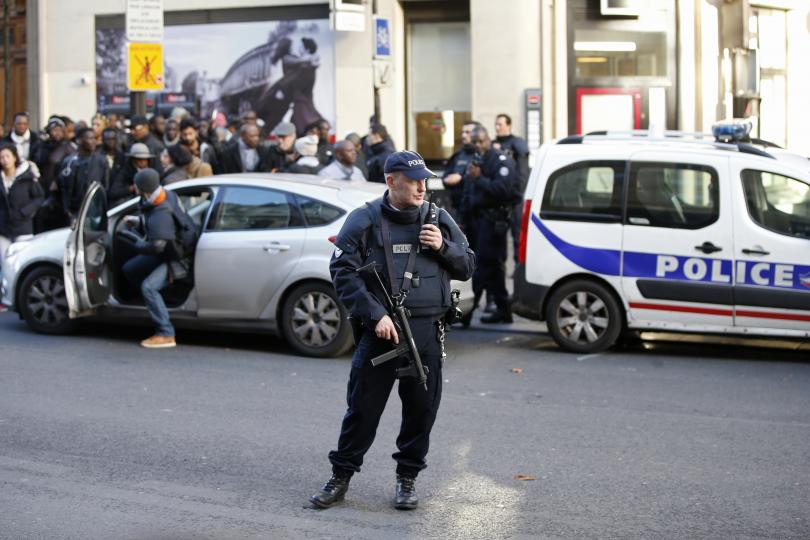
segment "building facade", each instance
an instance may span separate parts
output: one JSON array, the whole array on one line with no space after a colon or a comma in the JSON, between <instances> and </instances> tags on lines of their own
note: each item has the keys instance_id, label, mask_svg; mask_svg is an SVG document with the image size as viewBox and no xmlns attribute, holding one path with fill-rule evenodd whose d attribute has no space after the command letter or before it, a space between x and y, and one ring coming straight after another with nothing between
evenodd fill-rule
<instances>
[{"instance_id":1,"label":"building facade","mask_svg":"<svg viewBox=\"0 0 810 540\"><path fill-rule=\"evenodd\" d=\"M499 112L511 115L516 133L527 136L532 145L578 132L656 128L706 132L718 118L753 117L758 136L810 156L810 71L805 67L810 48L810 3L802 0L429 0L335 0L331 2L300 0L164 0L166 80L178 94L192 94L203 114L236 114L243 108L275 100L266 113L275 123L280 106L284 118L310 108L331 120L338 138L350 131L366 132L370 117L376 114L399 146L417 148L433 161L448 157L457 143L462 121L472 117L490 128ZM123 44L100 47L99 41L119 39L124 25L124 1L94 0L28 0L26 13L28 37L28 108L40 126L50 114L58 113L88 119L102 105L107 106L122 87L120 56L103 57ZM288 64L274 56L286 40L299 48L290 53L298 58L313 57L314 84L292 98L284 92L285 80L292 79ZM334 30L336 11L353 10L354 31ZM383 19L387 54L379 54L381 31L376 18ZM318 52L309 56L305 46L307 38L318 43Z\"/></svg>"}]
</instances>

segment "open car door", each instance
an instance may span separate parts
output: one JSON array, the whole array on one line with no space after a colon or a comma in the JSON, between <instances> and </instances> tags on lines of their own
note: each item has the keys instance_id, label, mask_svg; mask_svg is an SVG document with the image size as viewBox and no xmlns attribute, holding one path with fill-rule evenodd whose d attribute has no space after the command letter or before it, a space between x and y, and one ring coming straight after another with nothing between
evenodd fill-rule
<instances>
[{"instance_id":1,"label":"open car door","mask_svg":"<svg viewBox=\"0 0 810 540\"><path fill-rule=\"evenodd\" d=\"M94 182L89 188L67 241L64 262L64 278L70 319L91 314L94 308L106 302L111 292L111 274L108 268L110 243L109 239L106 192L100 183Z\"/></svg>"}]
</instances>

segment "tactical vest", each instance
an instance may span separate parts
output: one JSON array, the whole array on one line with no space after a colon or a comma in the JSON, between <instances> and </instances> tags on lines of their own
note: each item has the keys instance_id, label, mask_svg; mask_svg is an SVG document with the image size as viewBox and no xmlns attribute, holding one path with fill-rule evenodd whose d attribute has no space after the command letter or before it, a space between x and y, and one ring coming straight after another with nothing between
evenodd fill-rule
<instances>
[{"instance_id":1,"label":"tactical vest","mask_svg":"<svg viewBox=\"0 0 810 540\"><path fill-rule=\"evenodd\" d=\"M419 249L418 235L424 220L424 216L427 211L428 203L423 203L419 218L415 223L403 224L389 221L390 240L392 249L393 271L395 290L388 292L397 293L402 289L407 262L411 250L417 250L411 283L404 305L409 309L413 317L433 317L437 319L444 315L451 304L450 293L450 282L448 274L430 248ZM384 271L380 274L388 288L390 283L382 235L381 220L386 218L383 214L381 199L367 203L372 223L372 239L367 244L366 263L373 261Z\"/></svg>"}]
</instances>

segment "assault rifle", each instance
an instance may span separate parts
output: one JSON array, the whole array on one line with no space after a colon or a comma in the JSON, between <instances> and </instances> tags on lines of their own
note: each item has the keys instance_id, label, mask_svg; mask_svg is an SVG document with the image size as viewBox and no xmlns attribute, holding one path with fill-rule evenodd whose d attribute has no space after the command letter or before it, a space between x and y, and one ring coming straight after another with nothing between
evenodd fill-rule
<instances>
[{"instance_id":1,"label":"assault rifle","mask_svg":"<svg viewBox=\"0 0 810 540\"><path fill-rule=\"evenodd\" d=\"M428 368L422 362L409 323L410 314L404 304L407 293L398 293L391 296L386 289L374 263L373 262L357 269L358 273L373 273L385 299L386 306L393 321L400 341L396 348L371 359L371 363L375 367L387 361L402 357L406 357L409 361L406 366L397 368L396 372L398 378L407 377L414 377L421 386L427 391L427 378Z\"/></svg>"}]
</instances>

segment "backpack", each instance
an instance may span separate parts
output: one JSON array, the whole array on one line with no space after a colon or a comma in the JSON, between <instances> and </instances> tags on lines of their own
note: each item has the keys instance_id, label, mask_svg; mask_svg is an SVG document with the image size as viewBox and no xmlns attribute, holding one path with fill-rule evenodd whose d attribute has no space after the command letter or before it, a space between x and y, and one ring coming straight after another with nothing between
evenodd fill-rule
<instances>
[{"instance_id":1,"label":"backpack","mask_svg":"<svg viewBox=\"0 0 810 540\"><path fill-rule=\"evenodd\" d=\"M178 198L174 198L176 199L169 204L176 229L176 236L175 243L177 254L179 259L190 258L194 253L198 237L198 232L196 224L191 217L183 208Z\"/></svg>"}]
</instances>

